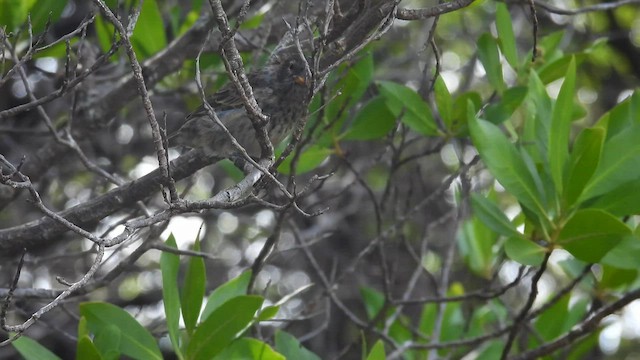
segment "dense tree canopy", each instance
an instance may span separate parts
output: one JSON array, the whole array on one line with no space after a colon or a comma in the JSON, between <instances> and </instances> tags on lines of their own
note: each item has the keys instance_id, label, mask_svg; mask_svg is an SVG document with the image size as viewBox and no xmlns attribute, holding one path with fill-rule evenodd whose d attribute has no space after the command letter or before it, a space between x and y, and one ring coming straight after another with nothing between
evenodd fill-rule
<instances>
[{"instance_id":1,"label":"dense tree canopy","mask_svg":"<svg viewBox=\"0 0 640 360\"><path fill-rule=\"evenodd\" d=\"M191 0L0 1L0 297L0 358L47 358L321 359L535 359L545 356L566 359L638 356L640 277L640 99L640 1L453 0L448 2L315 0L285 1ZM183 124L187 115L228 82L243 95L242 105L256 129L262 156L222 159L209 152L176 148L166 140ZM268 142L266 122L245 74L263 67L283 48L305 55L311 83L309 112L281 145Z\"/></svg>"}]
</instances>

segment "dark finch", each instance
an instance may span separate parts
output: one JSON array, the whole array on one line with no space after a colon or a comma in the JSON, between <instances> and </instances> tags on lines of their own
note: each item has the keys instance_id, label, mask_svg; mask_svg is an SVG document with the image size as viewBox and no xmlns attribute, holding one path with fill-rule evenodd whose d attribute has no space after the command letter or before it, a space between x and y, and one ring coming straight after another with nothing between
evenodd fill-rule
<instances>
[{"instance_id":1,"label":"dark finch","mask_svg":"<svg viewBox=\"0 0 640 360\"><path fill-rule=\"evenodd\" d=\"M262 111L270 119L266 125L270 140L275 145L281 142L292 130L297 120L306 115L310 97L310 75L305 68L305 62L297 53L273 56L265 67L247 75L253 90L254 96ZM229 138L208 114L205 107L203 105L187 116L185 122L175 135L171 137L172 146L181 145L202 150L222 157L230 157L238 153ZM260 156L260 147L252 124L245 110L244 104L233 83L228 83L218 91L208 100L220 120L251 157Z\"/></svg>"}]
</instances>

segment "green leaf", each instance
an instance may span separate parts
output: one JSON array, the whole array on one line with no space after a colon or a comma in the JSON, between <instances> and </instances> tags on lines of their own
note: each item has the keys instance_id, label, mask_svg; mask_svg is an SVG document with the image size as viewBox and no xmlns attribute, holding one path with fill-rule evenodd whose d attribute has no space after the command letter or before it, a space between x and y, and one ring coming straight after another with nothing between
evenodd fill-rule
<instances>
[{"instance_id":1,"label":"green leaf","mask_svg":"<svg viewBox=\"0 0 640 360\"><path fill-rule=\"evenodd\" d=\"M568 360L582 360L588 358L594 351L599 346L599 340L600 332L596 331L590 333L576 343L575 343L568 349L570 352L566 358Z\"/></svg>"},{"instance_id":2,"label":"green leaf","mask_svg":"<svg viewBox=\"0 0 640 360\"><path fill-rule=\"evenodd\" d=\"M7 32L13 32L26 22L28 9L30 9L34 2L34 0L0 0L0 17L0 27L7 26Z\"/></svg>"},{"instance_id":3,"label":"green leaf","mask_svg":"<svg viewBox=\"0 0 640 360\"><path fill-rule=\"evenodd\" d=\"M467 265L473 272L482 277L488 279L492 276L494 258L492 250L498 236L482 221L477 217L473 217L462 224L462 229L457 238L460 251Z\"/></svg>"},{"instance_id":4,"label":"green leaf","mask_svg":"<svg viewBox=\"0 0 640 360\"><path fill-rule=\"evenodd\" d=\"M142 4L141 12L131 37L131 41L134 49L137 55L140 59L146 58L163 49L166 45L166 38L164 29L163 18L158 7L156 0L145 0Z\"/></svg>"},{"instance_id":5,"label":"green leaf","mask_svg":"<svg viewBox=\"0 0 640 360\"><path fill-rule=\"evenodd\" d=\"M534 180L534 175L530 172L521 155L503 134L499 128L487 121L475 118L469 123L471 137L482 159L491 172L504 188L516 197L521 203L541 216L545 216L545 211L543 197L539 178Z\"/></svg>"},{"instance_id":6,"label":"green leaf","mask_svg":"<svg viewBox=\"0 0 640 360\"><path fill-rule=\"evenodd\" d=\"M508 89L503 93L502 98L496 103L489 106L485 109L484 116L487 120L494 124L499 124L509 119L525 98L529 88L522 86Z\"/></svg>"},{"instance_id":7,"label":"green leaf","mask_svg":"<svg viewBox=\"0 0 640 360\"><path fill-rule=\"evenodd\" d=\"M630 181L607 193L597 198L594 202L587 205L592 208L598 208L611 213L616 216L624 216L640 214L640 181Z\"/></svg>"},{"instance_id":8,"label":"green leaf","mask_svg":"<svg viewBox=\"0 0 640 360\"><path fill-rule=\"evenodd\" d=\"M568 310L570 297L569 295L565 295L558 301L552 305L537 318L534 325L535 328L545 341L550 341L565 332L565 321L568 316Z\"/></svg>"},{"instance_id":9,"label":"green leaf","mask_svg":"<svg viewBox=\"0 0 640 360\"><path fill-rule=\"evenodd\" d=\"M20 353L25 360L60 360L60 358L52 352L34 340L25 336L20 337L11 343L14 348Z\"/></svg>"},{"instance_id":10,"label":"green leaf","mask_svg":"<svg viewBox=\"0 0 640 360\"><path fill-rule=\"evenodd\" d=\"M631 269L623 269L613 266L602 265L602 277L598 284L598 289L605 289L614 290L617 288L624 287L628 286L632 284L636 281L638 274L637 266Z\"/></svg>"},{"instance_id":11,"label":"green leaf","mask_svg":"<svg viewBox=\"0 0 640 360\"><path fill-rule=\"evenodd\" d=\"M162 276L163 288L162 286L164 308L166 317L166 322L170 339L174 350L178 357L182 358L179 327L180 313L180 297L178 287L179 255L164 251L161 255L160 264ZM177 249L176 240L171 233L165 243L166 246Z\"/></svg>"},{"instance_id":12,"label":"green leaf","mask_svg":"<svg viewBox=\"0 0 640 360\"><path fill-rule=\"evenodd\" d=\"M360 289L361 296L362 296L368 320L369 319L373 319L378 313L382 309L384 302L384 296L374 289L365 286Z\"/></svg>"},{"instance_id":13,"label":"green leaf","mask_svg":"<svg viewBox=\"0 0 640 360\"><path fill-rule=\"evenodd\" d=\"M565 31L557 31L541 38L539 42L539 47L541 50L540 52L546 62L550 61L553 57L558 57L558 48L561 43L563 38L565 34Z\"/></svg>"},{"instance_id":14,"label":"green leaf","mask_svg":"<svg viewBox=\"0 0 640 360\"><path fill-rule=\"evenodd\" d=\"M245 295L232 298L214 310L197 328L188 344L186 353L190 359L208 359L213 357L219 353L233 341L241 331L251 324L255 314L260 308L263 302L263 298L258 296L250 296Z\"/></svg>"},{"instance_id":15,"label":"green leaf","mask_svg":"<svg viewBox=\"0 0 640 360\"><path fill-rule=\"evenodd\" d=\"M219 354L213 360L230 360L228 359L237 360L286 360L285 356L276 352L267 344L256 339L248 338L241 338L234 341Z\"/></svg>"},{"instance_id":16,"label":"green leaf","mask_svg":"<svg viewBox=\"0 0 640 360\"><path fill-rule=\"evenodd\" d=\"M463 334L466 330L467 319L463 314L461 307L461 303L457 302L452 303L446 303L442 324L442 328L441 341L453 341L462 338ZM460 296L465 294L464 289L460 283L453 283L448 290L447 296Z\"/></svg>"},{"instance_id":17,"label":"green leaf","mask_svg":"<svg viewBox=\"0 0 640 360\"><path fill-rule=\"evenodd\" d=\"M561 230L556 243L561 245L574 256L578 259L588 262L594 263L598 262L626 236L630 235L631 231L625 224L609 213L598 209L586 209L578 211L569 219Z\"/></svg>"},{"instance_id":18,"label":"green leaf","mask_svg":"<svg viewBox=\"0 0 640 360\"><path fill-rule=\"evenodd\" d=\"M504 245L505 252L509 258L523 265L536 266L541 264L547 250L543 247L530 240L519 237L509 237Z\"/></svg>"},{"instance_id":19,"label":"green leaf","mask_svg":"<svg viewBox=\"0 0 640 360\"><path fill-rule=\"evenodd\" d=\"M596 126L603 128L607 134L606 141L623 131L624 131L633 125L637 121L635 113L632 113L632 100L636 99L640 102L640 92L636 91L633 96L629 97L615 106L606 113L597 121Z\"/></svg>"},{"instance_id":20,"label":"green leaf","mask_svg":"<svg viewBox=\"0 0 640 360\"><path fill-rule=\"evenodd\" d=\"M479 355L475 358L479 360L499 359L502 353L505 344L501 341L491 341L486 344L478 354Z\"/></svg>"},{"instance_id":21,"label":"green leaf","mask_svg":"<svg viewBox=\"0 0 640 360\"><path fill-rule=\"evenodd\" d=\"M401 121L414 131L426 136L436 136L439 132L431 111L428 105L420 96L417 92L403 85L397 83L386 81L380 81L378 85L379 90L384 99L389 109L396 118L402 116Z\"/></svg>"},{"instance_id":22,"label":"green leaf","mask_svg":"<svg viewBox=\"0 0 640 360\"><path fill-rule=\"evenodd\" d=\"M67 0L37 0L30 10L31 16L31 21L33 28L33 33L38 34L44 31L47 21L51 20L51 24L57 23L64 9L67 4Z\"/></svg>"},{"instance_id":23,"label":"green leaf","mask_svg":"<svg viewBox=\"0 0 640 360\"><path fill-rule=\"evenodd\" d=\"M79 321L78 322L78 326L77 335L79 338L84 336L86 335L87 337L90 333L88 328L87 321L85 317L80 317Z\"/></svg>"},{"instance_id":24,"label":"green leaf","mask_svg":"<svg viewBox=\"0 0 640 360\"><path fill-rule=\"evenodd\" d=\"M259 315L258 318L259 321L264 321L268 320L272 318L276 315L280 308L280 306L267 306L262 309L261 310Z\"/></svg>"},{"instance_id":25,"label":"green leaf","mask_svg":"<svg viewBox=\"0 0 640 360\"><path fill-rule=\"evenodd\" d=\"M119 359L121 354L119 350L120 348L122 334L119 328L112 324L108 324L99 329L96 333L94 340L95 347L96 347L104 360L115 360Z\"/></svg>"},{"instance_id":26,"label":"green leaf","mask_svg":"<svg viewBox=\"0 0 640 360\"><path fill-rule=\"evenodd\" d=\"M556 102L553 109L548 145L548 159L552 178L558 193L562 193L563 182L562 177L568 154L569 137L571 125L571 117L573 106L573 101L575 86L575 74L576 72L575 61L573 58L570 63Z\"/></svg>"},{"instance_id":27,"label":"green leaf","mask_svg":"<svg viewBox=\"0 0 640 360\"><path fill-rule=\"evenodd\" d=\"M500 93L504 90L505 87L497 44L494 38L489 33L483 33L478 40L478 57L484 68L488 79L491 85Z\"/></svg>"},{"instance_id":28,"label":"green leaf","mask_svg":"<svg viewBox=\"0 0 640 360\"><path fill-rule=\"evenodd\" d=\"M284 355L287 359L306 360L321 360L318 356L304 347L295 337L288 333L282 330L278 330L275 335L275 347L280 354Z\"/></svg>"},{"instance_id":29,"label":"green leaf","mask_svg":"<svg viewBox=\"0 0 640 360\"><path fill-rule=\"evenodd\" d=\"M384 342L383 344L382 340L378 340L374 345L366 359L369 360L385 360L386 358L384 347Z\"/></svg>"},{"instance_id":30,"label":"green leaf","mask_svg":"<svg viewBox=\"0 0 640 360\"><path fill-rule=\"evenodd\" d=\"M512 19L505 3L498 2L496 12L496 27L497 29L500 48L505 58L514 70L518 68L518 60L515 37L512 26Z\"/></svg>"},{"instance_id":31,"label":"green leaf","mask_svg":"<svg viewBox=\"0 0 640 360\"><path fill-rule=\"evenodd\" d=\"M577 200L585 186L594 173L600 160L605 136L605 131L600 128L585 128L579 134L576 139L570 156L568 173L564 187L565 189L565 198L570 206Z\"/></svg>"},{"instance_id":32,"label":"green leaf","mask_svg":"<svg viewBox=\"0 0 640 360\"><path fill-rule=\"evenodd\" d=\"M454 120L453 100L449 91L441 75L436 78L434 86L434 90L435 100L438 110L443 122L448 130L451 130Z\"/></svg>"},{"instance_id":33,"label":"green leaf","mask_svg":"<svg viewBox=\"0 0 640 360\"><path fill-rule=\"evenodd\" d=\"M576 61L575 56L577 55L566 55L547 64L538 71L538 74L541 80L544 84L548 84L554 81L559 79L564 76L566 76L567 70L570 65L572 61Z\"/></svg>"},{"instance_id":34,"label":"green leaf","mask_svg":"<svg viewBox=\"0 0 640 360\"><path fill-rule=\"evenodd\" d=\"M102 16L97 16L95 20L95 26L94 26L100 47L103 52L107 52L109 50L114 39L114 28L112 24L105 20L104 20Z\"/></svg>"},{"instance_id":35,"label":"green leaf","mask_svg":"<svg viewBox=\"0 0 640 360\"><path fill-rule=\"evenodd\" d=\"M206 306L202 313L201 318L203 320L207 319L212 312L229 300L233 298L247 293L247 289L251 276L251 271L247 270L235 278L221 285L212 292L208 297Z\"/></svg>"},{"instance_id":36,"label":"green leaf","mask_svg":"<svg viewBox=\"0 0 640 360\"><path fill-rule=\"evenodd\" d=\"M580 199L585 200L612 190L630 181L638 180L640 177L640 124L635 124L626 130L621 132L607 141L604 146L601 160L595 173L587 184Z\"/></svg>"},{"instance_id":37,"label":"green leaf","mask_svg":"<svg viewBox=\"0 0 640 360\"><path fill-rule=\"evenodd\" d=\"M344 136L343 140L369 140L382 138L392 130L395 126L395 122L396 118L387 106L383 97L377 96L370 100L358 113L355 117L353 123Z\"/></svg>"},{"instance_id":38,"label":"green leaf","mask_svg":"<svg viewBox=\"0 0 640 360\"><path fill-rule=\"evenodd\" d=\"M468 92L460 95L454 100L453 111L453 122L450 129L452 133L457 136L464 137L468 136L468 120L472 117L468 116L471 114L475 114L478 110L482 108L482 97L476 92Z\"/></svg>"},{"instance_id":39,"label":"green leaf","mask_svg":"<svg viewBox=\"0 0 640 360\"><path fill-rule=\"evenodd\" d=\"M192 334L196 326L200 313L205 292L206 280L206 275L204 259L198 256L192 256L189 261L183 287L181 293L181 304L183 320L188 333ZM200 251L200 243L199 241L200 229L194 243L193 248L194 251Z\"/></svg>"},{"instance_id":40,"label":"green leaf","mask_svg":"<svg viewBox=\"0 0 640 360\"><path fill-rule=\"evenodd\" d=\"M266 14L266 12L263 12L251 17L245 21L240 25L240 29L244 30L255 29L256 29L261 25Z\"/></svg>"},{"instance_id":41,"label":"green leaf","mask_svg":"<svg viewBox=\"0 0 640 360\"><path fill-rule=\"evenodd\" d=\"M340 91L341 95L336 97L326 105L325 116L325 120L333 125L327 135L329 140L326 139L318 145L326 144L326 141L332 142L335 132L341 129L343 123L349 114L349 111L344 110L351 109L362 97L372 82L374 66L372 51L363 51L364 56L354 64L349 64L345 63L332 74L332 81L334 76L341 76L335 83L334 88Z\"/></svg>"},{"instance_id":42,"label":"green leaf","mask_svg":"<svg viewBox=\"0 0 640 360\"><path fill-rule=\"evenodd\" d=\"M638 269L638 260L640 257L640 238L637 236L626 236L610 251L605 255L601 262L602 263L615 268L633 270Z\"/></svg>"},{"instance_id":43,"label":"green leaf","mask_svg":"<svg viewBox=\"0 0 640 360\"><path fill-rule=\"evenodd\" d=\"M501 235L517 237L521 235L515 227L502 211L498 207L495 203L479 194L473 193L471 196L471 202L474 214L485 225L492 230Z\"/></svg>"},{"instance_id":44,"label":"green leaf","mask_svg":"<svg viewBox=\"0 0 640 360\"><path fill-rule=\"evenodd\" d=\"M119 328L121 332L120 352L129 357L136 359L163 359L162 355L154 337L128 313L124 310L112 304L97 302L88 302L80 304L80 311L81 315L86 317L89 327L94 334L98 333L107 326L113 325Z\"/></svg>"},{"instance_id":45,"label":"green leaf","mask_svg":"<svg viewBox=\"0 0 640 360\"><path fill-rule=\"evenodd\" d=\"M76 359L92 359L101 360L103 359L100 354L98 350L87 334L78 338L77 346L76 351Z\"/></svg>"},{"instance_id":46,"label":"green leaf","mask_svg":"<svg viewBox=\"0 0 640 360\"><path fill-rule=\"evenodd\" d=\"M419 330L421 334L427 337L431 336L433 333L434 327L436 323L436 313L438 310L436 303L428 303L423 306L422 311L420 317L419 326Z\"/></svg>"},{"instance_id":47,"label":"green leaf","mask_svg":"<svg viewBox=\"0 0 640 360\"><path fill-rule=\"evenodd\" d=\"M533 70L529 72L528 91L529 101L526 102L528 114L531 116L526 119L525 128L525 132L526 136L522 139L523 142L535 144L536 148L536 152L539 156L538 161L548 163L546 160L548 151L548 143L551 124L552 110L552 102L546 90L545 86Z\"/></svg>"},{"instance_id":48,"label":"green leaf","mask_svg":"<svg viewBox=\"0 0 640 360\"><path fill-rule=\"evenodd\" d=\"M331 155L336 152L332 149L331 149L317 145L312 145L302 151L297 161L295 169L296 174L302 174L315 169ZM290 174L291 167L291 163L294 159L294 155L289 155L278 167L279 172L286 175Z\"/></svg>"}]
</instances>

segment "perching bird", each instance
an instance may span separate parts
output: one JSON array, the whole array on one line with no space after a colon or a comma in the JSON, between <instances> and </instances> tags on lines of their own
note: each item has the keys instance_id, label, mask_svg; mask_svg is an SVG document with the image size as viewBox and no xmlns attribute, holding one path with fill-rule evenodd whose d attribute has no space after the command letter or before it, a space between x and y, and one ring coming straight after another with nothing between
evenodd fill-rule
<instances>
[{"instance_id":1,"label":"perching bird","mask_svg":"<svg viewBox=\"0 0 640 360\"><path fill-rule=\"evenodd\" d=\"M274 55L265 67L247 75L255 98L262 111L269 119L266 126L270 141L275 146L291 133L296 122L306 114L310 99L310 75L301 56L296 52ZM187 116L183 126L170 139L172 146L181 145L196 149L204 149L207 153L225 157L236 156L238 152L227 135L208 114L206 107L202 105ZM228 83L213 95L208 101L215 111L220 120L251 157L260 156L260 146L252 124L246 112L244 103L233 83Z\"/></svg>"}]
</instances>

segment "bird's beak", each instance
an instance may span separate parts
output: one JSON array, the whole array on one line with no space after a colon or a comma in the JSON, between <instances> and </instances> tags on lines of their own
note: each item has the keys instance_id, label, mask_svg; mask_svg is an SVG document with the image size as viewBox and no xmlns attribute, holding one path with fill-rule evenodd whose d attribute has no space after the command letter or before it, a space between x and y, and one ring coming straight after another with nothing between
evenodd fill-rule
<instances>
[{"instance_id":1,"label":"bird's beak","mask_svg":"<svg viewBox=\"0 0 640 360\"><path fill-rule=\"evenodd\" d=\"M307 81L305 77L301 76L294 76L293 79L294 83L298 84L299 85L303 85L303 86L307 84Z\"/></svg>"}]
</instances>

